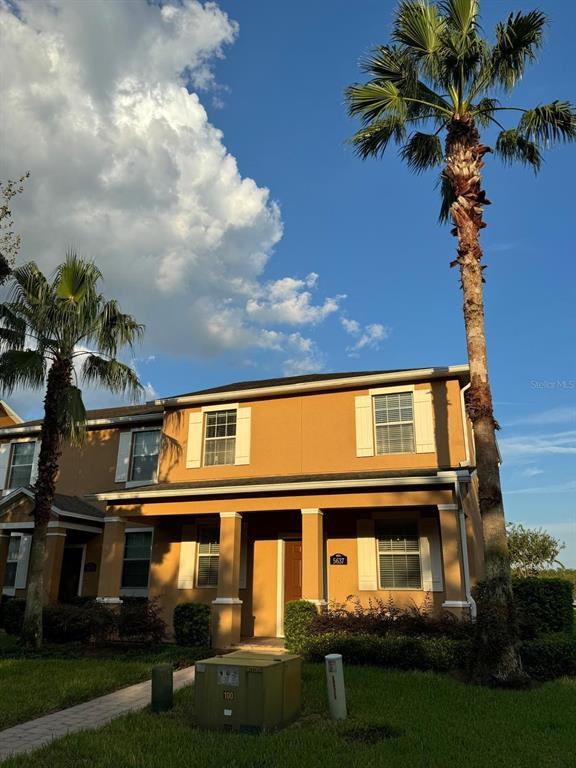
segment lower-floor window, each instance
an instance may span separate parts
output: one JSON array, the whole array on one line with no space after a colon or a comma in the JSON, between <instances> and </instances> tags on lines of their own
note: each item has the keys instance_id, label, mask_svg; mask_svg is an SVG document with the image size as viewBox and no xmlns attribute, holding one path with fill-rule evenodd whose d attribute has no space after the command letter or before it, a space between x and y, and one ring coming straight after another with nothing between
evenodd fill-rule
<instances>
[{"instance_id":1,"label":"lower-floor window","mask_svg":"<svg viewBox=\"0 0 576 768\"><path fill-rule=\"evenodd\" d=\"M122 589L148 589L151 554L152 540L152 531L127 531L125 535L125 541L122 580Z\"/></svg>"},{"instance_id":2,"label":"lower-floor window","mask_svg":"<svg viewBox=\"0 0 576 768\"><path fill-rule=\"evenodd\" d=\"M418 527L416 523L400 523L384 523L379 526L377 531L380 588L385 589L421 589L421 569Z\"/></svg>"},{"instance_id":3,"label":"lower-floor window","mask_svg":"<svg viewBox=\"0 0 576 768\"><path fill-rule=\"evenodd\" d=\"M198 550L197 587L217 587L218 583L219 553L219 530L217 525L208 525L199 527L198 536Z\"/></svg>"},{"instance_id":4,"label":"lower-floor window","mask_svg":"<svg viewBox=\"0 0 576 768\"><path fill-rule=\"evenodd\" d=\"M18 566L22 537L18 535L12 535L9 542L8 549L7 559L4 578L4 587L11 589L15 588L17 570Z\"/></svg>"}]
</instances>

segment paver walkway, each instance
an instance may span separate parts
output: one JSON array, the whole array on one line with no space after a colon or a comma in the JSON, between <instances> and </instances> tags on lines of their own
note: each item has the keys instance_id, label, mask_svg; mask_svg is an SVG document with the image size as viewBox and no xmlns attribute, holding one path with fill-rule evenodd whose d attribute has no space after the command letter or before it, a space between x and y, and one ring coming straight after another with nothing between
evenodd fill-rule
<instances>
[{"instance_id":1,"label":"paver walkway","mask_svg":"<svg viewBox=\"0 0 576 768\"><path fill-rule=\"evenodd\" d=\"M0 732L0 762L15 754L27 752L37 749L55 739L77 731L97 728L130 711L141 709L150 704L151 692L151 681L149 680L91 700L15 726ZM174 691L193 683L195 668L191 666L174 672Z\"/></svg>"}]
</instances>

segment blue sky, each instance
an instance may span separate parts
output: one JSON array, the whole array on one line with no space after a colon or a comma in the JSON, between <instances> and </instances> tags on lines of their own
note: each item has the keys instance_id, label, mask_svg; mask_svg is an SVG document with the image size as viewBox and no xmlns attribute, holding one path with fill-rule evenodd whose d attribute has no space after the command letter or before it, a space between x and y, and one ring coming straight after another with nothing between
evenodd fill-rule
<instances>
[{"instance_id":1,"label":"blue sky","mask_svg":"<svg viewBox=\"0 0 576 768\"><path fill-rule=\"evenodd\" d=\"M220 2L218 12L185 2L181 19L194 26L156 50L149 41L161 36L159 9L129 4L57 2L62 11L57 18L38 9L43 4L17 3L22 21L8 30L21 56L32 28L43 30L45 40L66 40L70 64L81 62L82 90L92 101L75 107L75 120L96 113L103 126L112 125L104 152L115 161L103 174L97 152L82 126L62 143L60 166L54 148L42 150L39 140L25 162L32 172L31 184L14 211L23 232L23 255L49 267L67 234L80 249L110 265L110 287L130 310L145 316L149 338L136 364L151 391L164 395L241 379L266 377L294 371L379 369L451 364L466 361L458 274L449 268L456 242L436 221L438 203L434 176L412 176L391 150L384 160L360 162L345 142L356 126L345 114L344 86L362 77L357 62L372 46L388 39L394 2ZM486 304L490 367L504 463L502 468L508 519L545 527L570 545L560 560L576 566L576 321L573 204L574 147L560 147L548 152L539 177L522 168L505 168L488 155L484 185L493 204L486 212L487 229L481 234L487 262ZM524 106L574 96L573 34L576 12L572 4L551 0L538 4L552 19L541 58L516 89L512 102ZM145 225L173 194L193 207L211 201L197 221L186 221L188 239L169 248L148 278L147 267L155 257L154 232ZM146 118L134 106L118 121L118 84L123 73L154 85L147 89ZM54 87L54 100L46 98L40 118L66 113L60 99L75 77L63 66L43 87ZM531 9L533 4L484 0L481 11L486 32L510 10ZM124 156L118 136L128 123L139 138L138 118L148 126L137 157ZM25 112L17 112L8 131L12 151L4 166L15 175ZM190 101L184 105L174 89L174 68L189 64ZM174 166L182 177L199 173L212 180L199 188L176 188ZM100 206L94 175L118 201L113 212ZM178 349L169 348L168 329L186 330ZM129 97L144 103L144 89L122 90L123 110ZM119 254L135 253L126 272L116 272ZM49 200L51 219L39 230L38 211ZM183 226L180 208L166 224L171 234ZM19 410L34 412L38 401L18 397ZM184 262L181 285L170 284L165 272L176 274ZM193 293L195 310L188 312L182 286ZM56 200L69 194L71 204L61 211ZM193 233L201 230L203 239L196 250ZM19 78L39 79L29 68ZM213 257L216 277L208 275ZM126 56L116 52L125 41Z\"/></svg>"}]
</instances>

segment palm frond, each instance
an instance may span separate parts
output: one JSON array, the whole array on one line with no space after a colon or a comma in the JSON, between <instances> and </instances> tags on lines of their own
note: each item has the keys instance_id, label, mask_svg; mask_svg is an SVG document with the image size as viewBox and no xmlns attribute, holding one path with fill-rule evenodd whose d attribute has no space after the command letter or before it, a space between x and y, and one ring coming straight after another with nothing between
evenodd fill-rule
<instances>
[{"instance_id":1,"label":"palm frond","mask_svg":"<svg viewBox=\"0 0 576 768\"><path fill-rule=\"evenodd\" d=\"M549 104L525 111L518 125L518 130L532 140L540 144L549 144L560 141L569 142L576 140L576 110L573 105L566 101L556 100Z\"/></svg>"},{"instance_id":2,"label":"palm frond","mask_svg":"<svg viewBox=\"0 0 576 768\"><path fill-rule=\"evenodd\" d=\"M437 6L422 0L402 0L396 15L392 35L393 40L405 47L406 51L418 62L428 76L434 78L438 75L440 62L437 56L441 46L441 37L445 27L445 21L440 14Z\"/></svg>"},{"instance_id":3,"label":"palm frond","mask_svg":"<svg viewBox=\"0 0 576 768\"><path fill-rule=\"evenodd\" d=\"M396 84L389 81L378 82L372 81L365 84L358 84L350 86L346 89L346 96L349 107L350 116L359 116L365 124L379 119L385 114L405 118L407 111L407 105Z\"/></svg>"},{"instance_id":4,"label":"palm frond","mask_svg":"<svg viewBox=\"0 0 576 768\"><path fill-rule=\"evenodd\" d=\"M2 303L0 306L0 350L7 350L12 349L17 350L21 350L25 348L27 326L26 322L18 311L18 307L13 308L10 303Z\"/></svg>"},{"instance_id":5,"label":"palm frond","mask_svg":"<svg viewBox=\"0 0 576 768\"><path fill-rule=\"evenodd\" d=\"M43 386L46 374L46 361L40 350L9 350L0 354L0 388L8 394L12 393L16 387L38 389Z\"/></svg>"},{"instance_id":6,"label":"palm frond","mask_svg":"<svg viewBox=\"0 0 576 768\"><path fill-rule=\"evenodd\" d=\"M439 5L444 19L449 30L457 32L462 36L466 36L477 29L479 12L479 4L478 0L443 0Z\"/></svg>"},{"instance_id":7,"label":"palm frond","mask_svg":"<svg viewBox=\"0 0 576 768\"><path fill-rule=\"evenodd\" d=\"M86 427L86 410L82 398L82 392L78 387L71 385L61 391L57 406L58 420L64 436L68 439L73 446L79 446L84 442Z\"/></svg>"},{"instance_id":8,"label":"palm frond","mask_svg":"<svg viewBox=\"0 0 576 768\"><path fill-rule=\"evenodd\" d=\"M444 158L441 141L437 135L418 132L414 132L410 137L406 144L401 148L400 153L401 158L405 161L410 169L415 173L419 173L442 164Z\"/></svg>"},{"instance_id":9,"label":"palm frond","mask_svg":"<svg viewBox=\"0 0 576 768\"><path fill-rule=\"evenodd\" d=\"M489 83L499 85L509 91L523 75L527 64L535 61L536 55L542 44L544 31L547 21L546 15L540 11L534 10L525 14L520 12L515 14L511 13L506 22L496 24L496 42L491 51L487 63L489 70Z\"/></svg>"},{"instance_id":10,"label":"palm frond","mask_svg":"<svg viewBox=\"0 0 576 768\"><path fill-rule=\"evenodd\" d=\"M111 356L115 356L119 348L125 346L132 348L137 341L142 339L144 331L144 326L137 323L132 316L121 312L117 301L111 300L103 304L99 310L98 322L91 336L95 341L100 351Z\"/></svg>"},{"instance_id":11,"label":"palm frond","mask_svg":"<svg viewBox=\"0 0 576 768\"><path fill-rule=\"evenodd\" d=\"M407 85L411 91L417 80L417 72L413 61L408 54L397 46L378 46L361 62L361 69L372 76L376 81L389 81L400 87Z\"/></svg>"},{"instance_id":12,"label":"palm frond","mask_svg":"<svg viewBox=\"0 0 576 768\"><path fill-rule=\"evenodd\" d=\"M484 128L488 127L492 121L494 114L500 103L497 99L486 97L479 100L477 104L470 106L470 111L478 125Z\"/></svg>"},{"instance_id":13,"label":"palm frond","mask_svg":"<svg viewBox=\"0 0 576 768\"><path fill-rule=\"evenodd\" d=\"M507 164L511 164L516 161L532 166L536 174L540 167L542 162L542 158L540 150L537 144L524 136L516 129L507 129L500 132L497 139L495 149L496 154Z\"/></svg>"},{"instance_id":14,"label":"palm frond","mask_svg":"<svg viewBox=\"0 0 576 768\"><path fill-rule=\"evenodd\" d=\"M50 286L44 275L39 269L35 262L28 262L12 270L12 282L8 297L8 301L14 303L25 303L37 307L45 304L51 292Z\"/></svg>"},{"instance_id":15,"label":"palm frond","mask_svg":"<svg viewBox=\"0 0 576 768\"><path fill-rule=\"evenodd\" d=\"M451 184L444 174L445 173L441 173L437 185L440 190L441 200L441 205L438 219L440 223L447 223L450 219L452 204L457 200Z\"/></svg>"},{"instance_id":16,"label":"palm frond","mask_svg":"<svg viewBox=\"0 0 576 768\"><path fill-rule=\"evenodd\" d=\"M404 121L396 117L389 117L382 120L374 121L354 134L349 140L356 152L361 158L365 159L371 156L381 156L385 151L389 143L392 138L398 145L405 139L406 131Z\"/></svg>"},{"instance_id":17,"label":"palm frond","mask_svg":"<svg viewBox=\"0 0 576 768\"><path fill-rule=\"evenodd\" d=\"M60 299L68 303L76 305L85 300L89 292L94 290L97 283L102 277L101 273L94 263L80 259L75 252L71 251L67 253L65 261L56 268L54 275L54 285L55 295Z\"/></svg>"},{"instance_id":18,"label":"palm frond","mask_svg":"<svg viewBox=\"0 0 576 768\"><path fill-rule=\"evenodd\" d=\"M135 371L131 367L116 360L108 360L96 354L89 354L84 361L81 373L82 381L87 384L102 385L112 392L120 394L127 394L134 400L139 400L143 392L143 388Z\"/></svg>"}]
</instances>

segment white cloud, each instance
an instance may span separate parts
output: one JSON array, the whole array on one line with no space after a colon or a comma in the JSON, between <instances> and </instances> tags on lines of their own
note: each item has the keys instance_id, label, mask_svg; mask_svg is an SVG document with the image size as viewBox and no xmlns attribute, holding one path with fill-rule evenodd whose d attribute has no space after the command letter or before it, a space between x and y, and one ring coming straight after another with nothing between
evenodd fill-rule
<instances>
[{"instance_id":1,"label":"white cloud","mask_svg":"<svg viewBox=\"0 0 576 768\"><path fill-rule=\"evenodd\" d=\"M290 326L315 326L337 311L343 297L313 299L318 275L265 280L265 268L283 232L280 210L267 189L239 173L236 160L226 149L222 133L210 123L196 91L214 87L211 64L238 35L238 27L215 3L190 0L165 4L76 0L0 0L1 50L2 147L3 175L16 178L29 168L33 174L13 208L18 228L23 234L22 260L34 258L48 272L61 260L69 244L96 260L106 279L104 290L147 327L142 357L159 351L171 356L194 357L265 346L265 332L278 332L276 351L286 359L285 367L316 369L324 363L320 352L291 341Z\"/></svg>"},{"instance_id":2,"label":"white cloud","mask_svg":"<svg viewBox=\"0 0 576 768\"><path fill-rule=\"evenodd\" d=\"M565 482L542 486L524 488L507 491L507 495L528 494L544 494L542 495L561 493L576 493L576 481L567 481Z\"/></svg>"},{"instance_id":3,"label":"white cloud","mask_svg":"<svg viewBox=\"0 0 576 768\"><path fill-rule=\"evenodd\" d=\"M346 350L351 357L356 357L362 349L378 349L381 341L389 337L389 330L383 325L379 323L373 323L362 327L358 321L341 316L340 321L345 331L356 339L353 345L348 346Z\"/></svg>"},{"instance_id":4,"label":"white cloud","mask_svg":"<svg viewBox=\"0 0 576 768\"><path fill-rule=\"evenodd\" d=\"M568 424L576 422L576 407L568 406L561 406L531 414L528 414L517 418L507 423L507 426L534 425Z\"/></svg>"},{"instance_id":5,"label":"white cloud","mask_svg":"<svg viewBox=\"0 0 576 768\"><path fill-rule=\"evenodd\" d=\"M567 455L576 454L576 430L570 430L551 434L533 435L526 435L499 439L499 447L505 460L510 459L515 460L533 456L556 455L563 454Z\"/></svg>"},{"instance_id":6,"label":"white cloud","mask_svg":"<svg viewBox=\"0 0 576 768\"><path fill-rule=\"evenodd\" d=\"M541 474L545 471L541 469L536 467L528 467L522 471L521 474L524 477L532 477L537 476Z\"/></svg>"}]
</instances>

